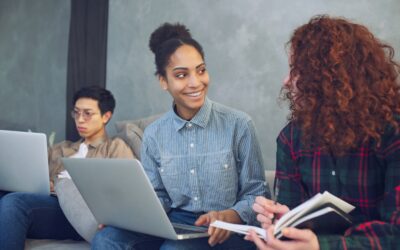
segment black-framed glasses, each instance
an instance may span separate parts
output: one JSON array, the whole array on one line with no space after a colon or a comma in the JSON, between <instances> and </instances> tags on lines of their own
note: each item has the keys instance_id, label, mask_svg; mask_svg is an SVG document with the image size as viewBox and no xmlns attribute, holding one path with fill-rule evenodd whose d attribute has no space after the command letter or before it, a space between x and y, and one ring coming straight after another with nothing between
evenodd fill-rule
<instances>
[{"instance_id":1,"label":"black-framed glasses","mask_svg":"<svg viewBox=\"0 0 400 250\"><path fill-rule=\"evenodd\" d=\"M85 121L89 121L92 117L92 116L97 114L99 113L91 112L88 110L79 111L77 110L72 110L71 112L71 116L74 120L78 120L80 116L82 116L84 120Z\"/></svg>"}]
</instances>

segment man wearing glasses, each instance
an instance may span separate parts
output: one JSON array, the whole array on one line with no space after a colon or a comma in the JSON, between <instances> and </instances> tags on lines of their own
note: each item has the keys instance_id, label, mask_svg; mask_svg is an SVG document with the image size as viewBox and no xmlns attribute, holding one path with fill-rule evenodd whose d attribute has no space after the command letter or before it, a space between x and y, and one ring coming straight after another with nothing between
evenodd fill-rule
<instances>
[{"instance_id":1,"label":"man wearing glasses","mask_svg":"<svg viewBox=\"0 0 400 250\"><path fill-rule=\"evenodd\" d=\"M54 185L58 180L69 176L62 164L61 158L65 157L82 158L134 158L133 154L131 150L123 140L119 138L108 138L106 131L106 125L111 118L115 107L115 100L111 92L105 89L94 86L83 88L76 92L73 99L74 109L71 111L72 117L75 120L76 128L81 138L78 142L64 141L49 148L49 160L51 191L54 191ZM24 249L25 238L48 239L68 239L83 240L66 218L59 204L57 197L45 195L19 192L6 194L2 199L0 205L0 249Z\"/></svg>"}]
</instances>

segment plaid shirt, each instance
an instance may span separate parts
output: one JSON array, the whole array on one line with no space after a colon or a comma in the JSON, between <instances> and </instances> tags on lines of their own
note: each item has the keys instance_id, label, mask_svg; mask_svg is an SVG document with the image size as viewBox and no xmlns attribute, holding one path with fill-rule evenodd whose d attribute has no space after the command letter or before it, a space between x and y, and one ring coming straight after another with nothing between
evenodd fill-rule
<instances>
[{"instance_id":1,"label":"plaid shirt","mask_svg":"<svg viewBox=\"0 0 400 250\"><path fill-rule=\"evenodd\" d=\"M393 130L387 129L382 139L382 147L378 150L371 150L367 144L340 157L334 157L319 150L304 150L300 142L300 130L290 122L281 132L277 140L277 159L276 180L277 188L279 188L278 201L292 208L298 205L319 192L328 191L357 207L351 214L355 220L352 227L345 231L343 235L319 235L318 238L321 249L400 249L400 134L396 135Z\"/></svg>"}]
</instances>

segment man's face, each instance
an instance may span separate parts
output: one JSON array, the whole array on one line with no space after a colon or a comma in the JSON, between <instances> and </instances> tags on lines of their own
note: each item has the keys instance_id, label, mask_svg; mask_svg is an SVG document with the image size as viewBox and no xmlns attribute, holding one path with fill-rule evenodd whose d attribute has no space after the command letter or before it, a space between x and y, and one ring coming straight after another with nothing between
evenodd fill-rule
<instances>
[{"instance_id":1,"label":"man's face","mask_svg":"<svg viewBox=\"0 0 400 250\"><path fill-rule=\"evenodd\" d=\"M111 116L111 112L107 112L102 115L98 105L98 101L90 98L81 98L76 101L73 112L73 116L75 120L76 128L80 136L85 139L85 142L90 143L101 137L103 137L105 133L105 126Z\"/></svg>"}]
</instances>

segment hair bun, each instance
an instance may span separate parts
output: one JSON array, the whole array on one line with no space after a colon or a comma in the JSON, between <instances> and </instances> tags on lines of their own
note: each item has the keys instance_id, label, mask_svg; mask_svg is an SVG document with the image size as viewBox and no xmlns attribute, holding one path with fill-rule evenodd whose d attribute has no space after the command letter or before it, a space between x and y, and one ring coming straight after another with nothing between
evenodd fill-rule
<instances>
[{"instance_id":1,"label":"hair bun","mask_svg":"<svg viewBox=\"0 0 400 250\"><path fill-rule=\"evenodd\" d=\"M151 34L149 42L149 46L152 52L156 53L157 50L165 41L176 38L176 39L185 38L191 38L191 35L188 29L184 25L177 23L176 24L164 23Z\"/></svg>"}]
</instances>

